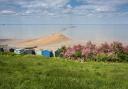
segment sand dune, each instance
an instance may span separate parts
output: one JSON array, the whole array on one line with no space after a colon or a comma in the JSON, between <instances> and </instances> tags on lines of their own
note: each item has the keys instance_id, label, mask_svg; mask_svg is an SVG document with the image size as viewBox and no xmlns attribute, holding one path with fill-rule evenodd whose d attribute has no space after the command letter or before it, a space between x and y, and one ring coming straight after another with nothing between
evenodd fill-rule
<instances>
[{"instance_id":1,"label":"sand dune","mask_svg":"<svg viewBox=\"0 0 128 89\"><path fill-rule=\"evenodd\" d=\"M16 43L16 46L23 47L31 47L35 46L40 47L44 46L57 44L64 43L71 40L70 38L64 35L59 33L55 33L55 34L50 35L46 37L42 37L35 39L26 40Z\"/></svg>"}]
</instances>

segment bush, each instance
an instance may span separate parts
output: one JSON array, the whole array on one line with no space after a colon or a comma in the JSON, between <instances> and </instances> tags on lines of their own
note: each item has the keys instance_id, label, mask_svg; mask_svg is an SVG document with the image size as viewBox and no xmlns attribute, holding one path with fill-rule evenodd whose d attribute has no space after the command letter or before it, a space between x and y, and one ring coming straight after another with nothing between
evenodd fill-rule
<instances>
[{"instance_id":1,"label":"bush","mask_svg":"<svg viewBox=\"0 0 128 89\"><path fill-rule=\"evenodd\" d=\"M106 42L102 44L101 45L97 50L98 53L105 53L105 54L113 52L112 51L111 46L107 43Z\"/></svg>"},{"instance_id":2,"label":"bush","mask_svg":"<svg viewBox=\"0 0 128 89\"><path fill-rule=\"evenodd\" d=\"M81 58L82 56L80 55L82 55L81 51L76 51L74 54L74 56L78 58L78 57Z\"/></svg>"},{"instance_id":3,"label":"bush","mask_svg":"<svg viewBox=\"0 0 128 89\"><path fill-rule=\"evenodd\" d=\"M62 47L56 50L55 52L55 56L58 57L63 57L63 55L67 49L65 46L62 46Z\"/></svg>"},{"instance_id":4,"label":"bush","mask_svg":"<svg viewBox=\"0 0 128 89\"><path fill-rule=\"evenodd\" d=\"M118 56L119 55L112 54L108 55L110 54L98 54L96 57L96 61L100 62L98 61L107 62L121 62Z\"/></svg>"},{"instance_id":5,"label":"bush","mask_svg":"<svg viewBox=\"0 0 128 89\"><path fill-rule=\"evenodd\" d=\"M98 54L96 57L96 61L100 62L101 61L105 62L111 59L111 57L106 54Z\"/></svg>"},{"instance_id":6,"label":"bush","mask_svg":"<svg viewBox=\"0 0 128 89\"><path fill-rule=\"evenodd\" d=\"M62 54L62 50L61 49L57 49L55 52L55 57L62 57L61 52Z\"/></svg>"},{"instance_id":7,"label":"bush","mask_svg":"<svg viewBox=\"0 0 128 89\"><path fill-rule=\"evenodd\" d=\"M119 53L118 56L119 60L117 61L122 62L128 62L128 54L124 53Z\"/></svg>"},{"instance_id":8,"label":"bush","mask_svg":"<svg viewBox=\"0 0 128 89\"><path fill-rule=\"evenodd\" d=\"M113 51L116 55L118 53L122 53L124 48L122 44L123 43L117 42L113 42L111 45L112 52Z\"/></svg>"},{"instance_id":9,"label":"bush","mask_svg":"<svg viewBox=\"0 0 128 89\"><path fill-rule=\"evenodd\" d=\"M85 46L78 44L80 45L76 45L72 47L70 47L68 48L63 51L61 51L61 53L63 56L63 57L71 59L79 60L83 59L81 60L87 61L92 60L96 61L100 61L107 62L105 61L112 62L119 62L128 61L128 46L124 47L122 43L118 42L114 42L110 44L106 43L101 44L101 46L97 47L96 45L89 41L90 42L87 42Z\"/></svg>"}]
</instances>

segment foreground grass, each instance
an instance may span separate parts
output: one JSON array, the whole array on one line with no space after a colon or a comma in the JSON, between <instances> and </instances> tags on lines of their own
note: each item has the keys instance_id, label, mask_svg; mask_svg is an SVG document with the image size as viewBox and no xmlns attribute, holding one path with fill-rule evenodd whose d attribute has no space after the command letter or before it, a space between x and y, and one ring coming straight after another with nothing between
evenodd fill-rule
<instances>
[{"instance_id":1,"label":"foreground grass","mask_svg":"<svg viewBox=\"0 0 128 89\"><path fill-rule=\"evenodd\" d=\"M50 59L41 57L29 56L0 56L0 89L128 89L128 64L126 63L115 63L91 62L83 63L70 61L59 59L54 58Z\"/></svg>"}]
</instances>

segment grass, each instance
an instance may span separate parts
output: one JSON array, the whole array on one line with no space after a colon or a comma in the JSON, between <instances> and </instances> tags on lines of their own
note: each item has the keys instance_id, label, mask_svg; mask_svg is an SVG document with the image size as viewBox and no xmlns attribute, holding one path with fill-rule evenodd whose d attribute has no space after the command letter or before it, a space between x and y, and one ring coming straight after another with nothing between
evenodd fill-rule
<instances>
[{"instance_id":1,"label":"grass","mask_svg":"<svg viewBox=\"0 0 128 89\"><path fill-rule=\"evenodd\" d=\"M38 56L0 56L0 89L128 89L128 64L126 63L113 63L93 62L87 62L83 63L65 60L63 60L59 58L45 58Z\"/></svg>"}]
</instances>

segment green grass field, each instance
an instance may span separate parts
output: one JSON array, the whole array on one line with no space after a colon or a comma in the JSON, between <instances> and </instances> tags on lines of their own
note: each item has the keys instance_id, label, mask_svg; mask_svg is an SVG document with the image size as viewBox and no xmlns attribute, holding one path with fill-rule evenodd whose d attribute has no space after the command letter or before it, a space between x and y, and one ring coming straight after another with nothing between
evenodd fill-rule
<instances>
[{"instance_id":1,"label":"green grass field","mask_svg":"<svg viewBox=\"0 0 128 89\"><path fill-rule=\"evenodd\" d=\"M126 63L113 63L93 62L87 62L83 63L72 61L65 60L58 58L46 58L35 56L0 56L0 89L128 89L128 64Z\"/></svg>"}]
</instances>

